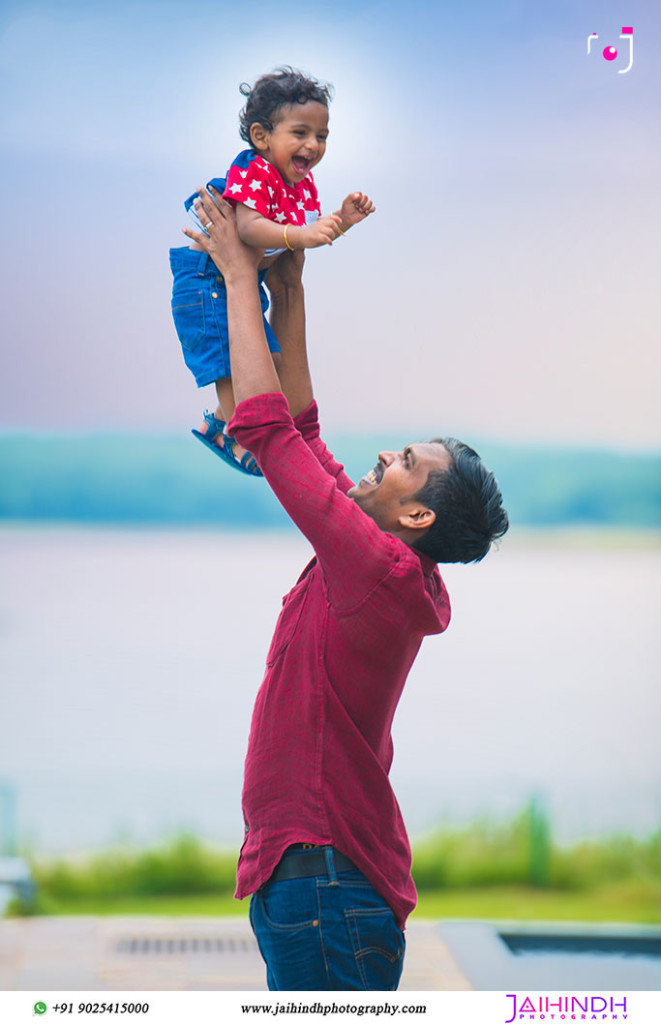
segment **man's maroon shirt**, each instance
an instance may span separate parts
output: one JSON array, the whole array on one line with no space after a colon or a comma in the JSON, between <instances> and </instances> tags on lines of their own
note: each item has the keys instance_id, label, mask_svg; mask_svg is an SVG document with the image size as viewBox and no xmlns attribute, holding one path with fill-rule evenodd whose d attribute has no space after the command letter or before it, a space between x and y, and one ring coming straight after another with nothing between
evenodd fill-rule
<instances>
[{"instance_id":1,"label":"man's maroon shirt","mask_svg":"<svg viewBox=\"0 0 661 1024\"><path fill-rule=\"evenodd\" d=\"M401 928L416 902L408 837L388 776L393 754L391 722L406 679L424 636L444 631L451 616L448 596L435 562L379 528L346 493L353 484L320 439L316 403L292 420L284 395L271 393L245 400L237 406L229 428L240 444L253 453L275 495L314 548L315 556L285 599L267 658L266 674L256 697L245 767L243 806L246 834L238 866L237 899L252 893L267 881L287 847L295 843L330 844L350 858L390 905Z\"/></svg>"}]
</instances>

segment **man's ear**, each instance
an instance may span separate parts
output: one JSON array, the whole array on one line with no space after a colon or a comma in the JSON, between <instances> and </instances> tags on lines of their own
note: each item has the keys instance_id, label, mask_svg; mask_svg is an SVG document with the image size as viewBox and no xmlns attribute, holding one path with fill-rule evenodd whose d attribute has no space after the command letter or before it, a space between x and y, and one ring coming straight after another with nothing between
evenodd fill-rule
<instances>
[{"instance_id":1,"label":"man's ear","mask_svg":"<svg viewBox=\"0 0 661 1024\"><path fill-rule=\"evenodd\" d=\"M263 125L255 121L250 127L250 139L253 148L258 151L263 151L268 149L270 133L268 129Z\"/></svg>"},{"instance_id":2,"label":"man's ear","mask_svg":"<svg viewBox=\"0 0 661 1024\"><path fill-rule=\"evenodd\" d=\"M436 515L434 511L426 507L417 505L410 508L407 512L403 513L399 516L398 522L404 529L421 530L425 530L429 529L436 519Z\"/></svg>"}]
</instances>

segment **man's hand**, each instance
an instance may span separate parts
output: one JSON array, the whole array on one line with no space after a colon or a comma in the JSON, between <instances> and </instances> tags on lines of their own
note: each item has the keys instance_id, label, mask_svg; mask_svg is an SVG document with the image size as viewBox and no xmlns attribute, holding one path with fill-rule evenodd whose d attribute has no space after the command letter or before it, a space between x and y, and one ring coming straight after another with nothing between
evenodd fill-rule
<instances>
[{"instance_id":1,"label":"man's hand","mask_svg":"<svg viewBox=\"0 0 661 1024\"><path fill-rule=\"evenodd\" d=\"M199 245L212 259L220 272L227 279L238 273L248 272L254 275L264 254L263 249L257 249L243 243L238 234L234 210L212 186L213 202L205 188L198 188L199 199L195 201L195 210L207 233L206 235L189 228L182 229L184 234Z\"/></svg>"},{"instance_id":2,"label":"man's hand","mask_svg":"<svg viewBox=\"0 0 661 1024\"><path fill-rule=\"evenodd\" d=\"M302 280L302 273L305 260L304 250L297 250L293 252L287 252L280 255L270 267L266 276L265 282L271 294L288 289L300 287Z\"/></svg>"},{"instance_id":3,"label":"man's hand","mask_svg":"<svg viewBox=\"0 0 661 1024\"><path fill-rule=\"evenodd\" d=\"M348 195L343 201L339 212L342 222L341 226L343 230L347 230L367 217L367 216L375 211L375 206L368 196L360 192L355 192Z\"/></svg>"}]
</instances>

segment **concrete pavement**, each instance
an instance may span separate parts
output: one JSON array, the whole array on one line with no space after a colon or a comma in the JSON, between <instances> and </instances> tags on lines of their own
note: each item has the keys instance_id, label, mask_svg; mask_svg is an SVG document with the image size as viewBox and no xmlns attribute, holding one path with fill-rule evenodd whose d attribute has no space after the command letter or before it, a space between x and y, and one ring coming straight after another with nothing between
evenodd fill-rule
<instances>
[{"instance_id":1,"label":"concrete pavement","mask_svg":"<svg viewBox=\"0 0 661 1024\"><path fill-rule=\"evenodd\" d=\"M266 991L265 970L248 922L244 917L206 918L149 917L41 917L0 920L0 990L9 991L195 991ZM443 942L434 922L414 921L407 927L407 949L400 991L458 991L472 988Z\"/></svg>"}]
</instances>

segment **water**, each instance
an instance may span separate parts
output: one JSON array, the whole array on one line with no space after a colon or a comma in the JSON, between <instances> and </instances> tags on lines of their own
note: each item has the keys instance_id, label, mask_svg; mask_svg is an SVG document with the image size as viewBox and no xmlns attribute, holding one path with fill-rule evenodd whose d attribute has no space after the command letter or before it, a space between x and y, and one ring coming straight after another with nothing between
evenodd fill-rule
<instances>
[{"instance_id":1,"label":"water","mask_svg":"<svg viewBox=\"0 0 661 1024\"><path fill-rule=\"evenodd\" d=\"M500 933L500 938L515 956L569 956L607 958L640 959L661 967L661 936L657 930L653 934L643 931L634 932L630 927L625 934L615 934L604 930L586 934L575 930L565 934L559 931L539 933L527 932L522 934Z\"/></svg>"},{"instance_id":2,"label":"water","mask_svg":"<svg viewBox=\"0 0 661 1024\"><path fill-rule=\"evenodd\" d=\"M509 1019L527 1019L538 1009L550 1020L554 1012L581 1019L581 1011L587 1012L589 1019L614 1019L609 997L599 993L642 991L658 991L661 984L660 933L658 929L620 925L584 930L584 926L569 926L569 930L556 929L512 935L500 930L490 922L474 921L444 921L439 926L439 931L465 974L478 990L508 990L513 1012L518 1005L518 1014ZM619 1013L626 1013L625 1002L629 995L619 995L617 999ZM551 997L534 993L557 993ZM560 995L568 990L576 995Z\"/></svg>"},{"instance_id":3,"label":"water","mask_svg":"<svg viewBox=\"0 0 661 1024\"><path fill-rule=\"evenodd\" d=\"M295 534L195 532L8 527L0 531L3 589L0 610L2 694L0 737L0 777L17 786L20 840L41 854L87 850L123 838L152 843L187 827L212 840L236 846L241 839L240 785L251 710L280 601L311 554L307 543ZM499 817L517 812L534 792L545 800L557 838L568 840L618 829L643 834L661 824L661 784L658 599L661 553L656 547L579 546L540 539L510 539L480 566L449 566L443 571L453 603L453 621L446 635L427 639L411 674L396 717L393 783L413 837L440 823L460 823L486 812Z\"/></svg>"}]
</instances>

